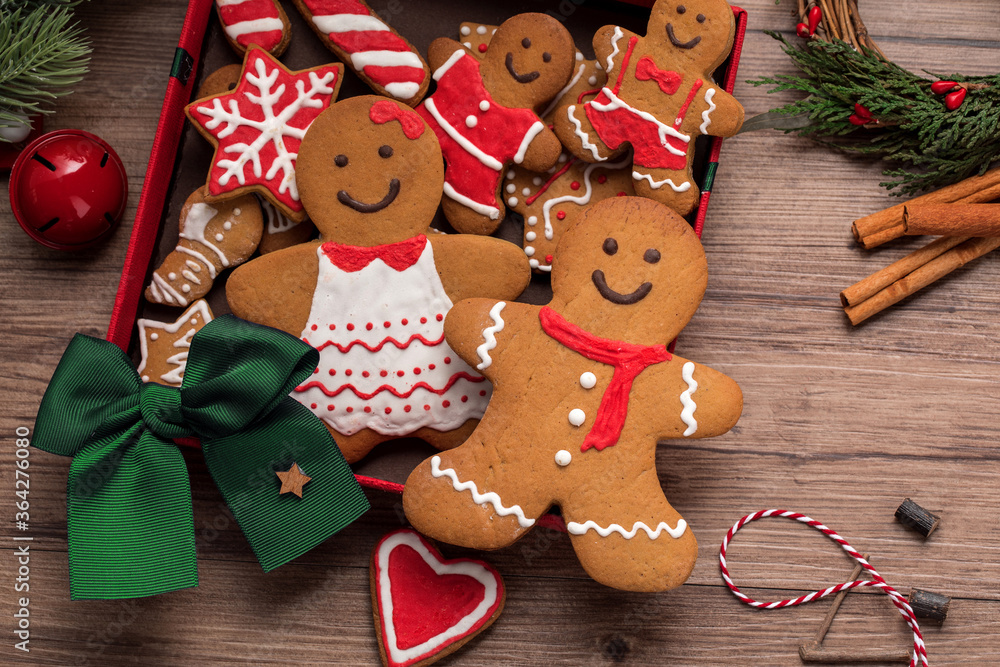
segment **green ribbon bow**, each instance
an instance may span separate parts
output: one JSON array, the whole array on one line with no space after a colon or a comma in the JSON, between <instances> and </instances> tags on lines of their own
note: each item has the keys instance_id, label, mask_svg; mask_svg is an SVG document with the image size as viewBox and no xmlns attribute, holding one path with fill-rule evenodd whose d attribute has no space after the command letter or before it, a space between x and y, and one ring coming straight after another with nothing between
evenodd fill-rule
<instances>
[{"instance_id":1,"label":"green ribbon bow","mask_svg":"<svg viewBox=\"0 0 1000 667\"><path fill-rule=\"evenodd\" d=\"M195 540L189 480L184 460L173 438L199 437L208 469L266 572L306 552L358 518L370 505L323 422L288 394L317 367L319 352L291 335L225 315L207 324L193 337L181 389L142 382L129 358L113 343L77 334L63 355L39 408L32 445L45 451L71 457L67 496L71 598L111 599L146 596L198 585ZM301 498L291 493L279 494L281 482L275 472L288 470L294 461L310 479Z\"/></svg>"}]
</instances>

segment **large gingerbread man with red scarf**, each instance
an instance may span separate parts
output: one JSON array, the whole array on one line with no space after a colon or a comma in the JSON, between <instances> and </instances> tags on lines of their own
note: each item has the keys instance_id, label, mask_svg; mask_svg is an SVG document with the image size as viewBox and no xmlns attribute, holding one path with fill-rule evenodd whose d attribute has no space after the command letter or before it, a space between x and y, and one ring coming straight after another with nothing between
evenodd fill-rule
<instances>
[{"instance_id":1,"label":"large gingerbread man with red scarf","mask_svg":"<svg viewBox=\"0 0 1000 667\"><path fill-rule=\"evenodd\" d=\"M493 382L494 395L480 424L463 445L423 462L407 479L403 498L406 515L417 530L431 538L466 547L492 549L505 547L524 535L553 504L561 508L574 549L587 572L598 582L624 590L660 591L683 584L697 557L697 542L678 512L669 505L656 474L656 443L663 439L712 437L729 431L742 413L742 395L736 383L724 374L669 353L668 346L696 311L707 284L706 258L692 228L679 216L659 203L636 197L620 197L599 202L565 232L556 250L552 273L553 300L545 307L486 299L471 299L456 304L445 321L448 344L464 359Z\"/></svg>"},{"instance_id":2,"label":"large gingerbread man with red scarf","mask_svg":"<svg viewBox=\"0 0 1000 667\"><path fill-rule=\"evenodd\" d=\"M609 79L594 99L562 107L555 115L555 131L563 144L576 156L588 162L603 162L624 153L630 145L634 150L632 174L637 194L654 199L685 215L696 207L700 194L691 172L695 141L699 135L730 137L738 132L745 116L741 104L712 81L712 72L729 56L735 33L734 12L725 0L657 0L652 10L644 38L617 26L605 26L597 32L592 43L599 62L605 67Z\"/></svg>"},{"instance_id":3,"label":"large gingerbread man with red scarf","mask_svg":"<svg viewBox=\"0 0 1000 667\"><path fill-rule=\"evenodd\" d=\"M443 180L441 152L435 136L416 112L397 101L366 95L337 103L314 119L298 151L297 181L303 204L319 231L321 239L264 255L240 267L227 279L227 298L232 311L240 317L290 332L320 350L320 361L311 377L292 392L292 396L310 408L328 427L349 463L359 460L381 441L410 436L422 438L440 450L459 445L471 432L488 404L491 387L483 376L463 362L444 341L443 320L454 301L475 295L512 300L525 288L531 273L521 248L496 238L424 233L437 208Z\"/></svg>"}]
</instances>

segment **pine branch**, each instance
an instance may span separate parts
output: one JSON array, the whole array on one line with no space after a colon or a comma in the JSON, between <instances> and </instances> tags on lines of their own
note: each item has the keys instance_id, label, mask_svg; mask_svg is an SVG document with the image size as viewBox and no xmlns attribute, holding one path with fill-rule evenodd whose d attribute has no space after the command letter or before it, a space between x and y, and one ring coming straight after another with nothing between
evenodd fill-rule
<instances>
[{"instance_id":1,"label":"pine branch","mask_svg":"<svg viewBox=\"0 0 1000 667\"><path fill-rule=\"evenodd\" d=\"M843 41L808 40L800 47L791 44L781 35L768 31L770 36L780 41L785 52L801 72L801 76L764 77L750 82L754 86L770 85L769 93L790 90L806 93L807 97L774 109L772 113L805 118L799 127L787 128L783 131L808 136L841 149L871 155L903 164L883 173L894 179L881 184L889 190L898 189L895 194L908 194L953 183L986 170L990 163L1000 158L1000 75L978 76L950 75L936 78L958 82L967 88L967 97L957 109L947 110L942 95L932 93L931 86L934 82L899 67L866 48L857 50ZM852 115L857 122L858 104L872 119L860 126L851 122Z\"/></svg>"},{"instance_id":2,"label":"pine branch","mask_svg":"<svg viewBox=\"0 0 1000 667\"><path fill-rule=\"evenodd\" d=\"M0 128L20 125L25 117L40 113L51 113L46 103L71 92L69 87L80 81L86 72L91 50L78 24L72 23L73 17L71 6L78 3L73 0L36 0L32 2L4 2L0 7Z\"/></svg>"}]
</instances>

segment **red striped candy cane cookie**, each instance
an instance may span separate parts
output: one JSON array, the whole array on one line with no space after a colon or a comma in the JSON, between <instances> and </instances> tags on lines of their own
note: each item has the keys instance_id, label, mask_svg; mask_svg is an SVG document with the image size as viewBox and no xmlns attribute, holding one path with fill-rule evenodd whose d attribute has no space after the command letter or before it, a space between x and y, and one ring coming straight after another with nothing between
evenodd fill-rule
<instances>
[{"instance_id":1,"label":"red striped candy cane cookie","mask_svg":"<svg viewBox=\"0 0 1000 667\"><path fill-rule=\"evenodd\" d=\"M216 9L226 37L233 48L242 56L250 44L256 44L275 56L281 55L289 45L291 35L290 26L287 16L277 0L215 0Z\"/></svg>"},{"instance_id":2,"label":"red striped candy cane cookie","mask_svg":"<svg viewBox=\"0 0 1000 667\"><path fill-rule=\"evenodd\" d=\"M816 520L802 514L785 510L769 509L744 516L729 529L720 547L720 567L723 580L735 596L743 602L753 607L763 609L773 609L804 604L842 591L860 587L873 587L885 593L900 612L913 634L913 654L910 661L910 667L915 667L919 663L925 667L929 665L924 641L916 617L906 598L885 582L884 578L845 540L834 531ZM743 593L732 580L727 567L726 554L730 542L736 533L748 523L767 517L787 518L809 525L839 544L847 554L857 561L872 578L871 580L856 580L836 585L795 598L772 602L762 602L754 600Z\"/></svg>"},{"instance_id":3,"label":"red striped candy cane cookie","mask_svg":"<svg viewBox=\"0 0 1000 667\"><path fill-rule=\"evenodd\" d=\"M429 68L415 47L388 25L361 0L294 0L296 7L328 48L378 93L392 97L413 107L421 100L429 84Z\"/></svg>"}]
</instances>

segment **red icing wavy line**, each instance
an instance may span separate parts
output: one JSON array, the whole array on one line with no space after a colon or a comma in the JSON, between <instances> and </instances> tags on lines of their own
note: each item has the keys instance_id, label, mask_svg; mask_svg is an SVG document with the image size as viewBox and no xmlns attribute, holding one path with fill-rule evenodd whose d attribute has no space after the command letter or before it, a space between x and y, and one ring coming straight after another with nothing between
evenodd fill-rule
<instances>
[{"instance_id":1,"label":"red icing wavy line","mask_svg":"<svg viewBox=\"0 0 1000 667\"><path fill-rule=\"evenodd\" d=\"M369 394L360 391L350 384L341 385L334 391L329 390L322 382L314 380L295 388L295 392L303 392L313 388L318 388L328 397L335 397L345 389L349 389L359 398L363 400L369 400L379 394L386 391L399 398L409 398L416 389L423 388L441 396L447 391L461 378L476 383L485 381L484 377L474 377L463 371L453 375L442 389L436 389L424 381L413 385L409 391L402 393L390 385L382 385L373 392Z\"/></svg>"},{"instance_id":2,"label":"red icing wavy line","mask_svg":"<svg viewBox=\"0 0 1000 667\"><path fill-rule=\"evenodd\" d=\"M537 192L525 199L525 204L530 206L541 195L549 188L551 184L564 174L577 159L575 157L567 161L567 162L562 168L553 174L547 182L543 184Z\"/></svg>"},{"instance_id":3,"label":"red icing wavy line","mask_svg":"<svg viewBox=\"0 0 1000 667\"><path fill-rule=\"evenodd\" d=\"M427 346L432 347L437 346L444 342L445 338L443 333L437 341L429 341L420 334L413 334L404 344L393 337L388 337L382 340L377 346L373 347L361 340L356 340L350 341L346 346L329 340L317 346L305 339L303 340L319 351L321 351L327 347L334 346L342 353L348 352L354 346L359 344L371 352L377 352L381 350L386 343L391 343L400 349L407 349L414 340L418 340Z\"/></svg>"}]
</instances>

